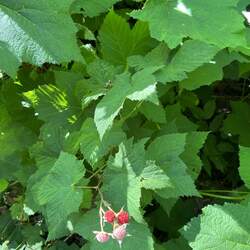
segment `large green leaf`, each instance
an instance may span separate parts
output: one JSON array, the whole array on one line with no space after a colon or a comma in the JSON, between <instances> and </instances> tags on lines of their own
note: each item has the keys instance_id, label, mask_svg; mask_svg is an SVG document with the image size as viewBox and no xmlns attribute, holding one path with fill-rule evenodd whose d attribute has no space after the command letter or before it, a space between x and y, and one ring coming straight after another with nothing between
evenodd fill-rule
<instances>
[{"instance_id":1,"label":"large green leaf","mask_svg":"<svg viewBox=\"0 0 250 250\"><path fill-rule=\"evenodd\" d=\"M66 228L65 222L68 215L74 212L78 211L82 199L83 191L74 187L84 175L85 172L82 161L77 160L74 156L67 153L62 152L57 160L53 166L38 183L35 184L33 188L33 194L39 205L44 207L49 229L49 238L52 239L58 236L58 232L62 231L62 227Z\"/></svg>"},{"instance_id":2,"label":"large green leaf","mask_svg":"<svg viewBox=\"0 0 250 250\"><path fill-rule=\"evenodd\" d=\"M102 26L99 32L99 39L101 43L101 51L104 59L116 65L125 65L127 57L132 55L139 54L144 54L149 51L152 47L152 39L150 37L147 24L140 22L136 23L131 31L129 24L123 18L111 11L106 17Z\"/></svg>"},{"instance_id":3,"label":"large green leaf","mask_svg":"<svg viewBox=\"0 0 250 250\"><path fill-rule=\"evenodd\" d=\"M155 68L147 68L136 73L132 76L127 72L117 76L114 82L114 86L98 104L96 108L94 118L97 129L101 138L102 138L107 130L111 128L113 121L118 114L120 110L121 110L126 99L127 98L134 101L142 101L147 99L151 100L153 96L153 100L157 99L156 94L156 84L154 76L152 74L157 68Z\"/></svg>"},{"instance_id":4,"label":"large green leaf","mask_svg":"<svg viewBox=\"0 0 250 250\"><path fill-rule=\"evenodd\" d=\"M77 46L75 35L76 29L68 13L68 10L71 3L70 1L62 0L63 1L56 0L52 2L50 1L42 0L38 2L34 0L23 0L16 2L17 1L0 0L0 24L1 28L0 43L0 54L1 58L4 58L4 64L1 62L0 66L5 70L14 78L17 69L22 61L41 66L44 62L55 63L67 62L72 60L82 61L79 49ZM7 65L13 65L10 67Z\"/></svg>"},{"instance_id":5,"label":"large green leaf","mask_svg":"<svg viewBox=\"0 0 250 250\"><path fill-rule=\"evenodd\" d=\"M248 222L249 220L249 211L250 205L246 206L234 204L226 204L223 206L216 205L212 206L208 206L203 209L203 214L197 218L192 219L190 223L185 226L181 231L182 235L188 240L189 244L193 249L198 250L206 250L210 249L219 250L223 249L232 250L245 250L250 249L250 227Z\"/></svg>"},{"instance_id":6,"label":"large green leaf","mask_svg":"<svg viewBox=\"0 0 250 250\"><path fill-rule=\"evenodd\" d=\"M205 0L201 2L200 0L183 0L179 1L175 0L171 1L165 0L148 0L145 4L143 10L134 10L131 14L132 17L139 19L143 21L149 22L150 30L152 36L160 41L165 41L171 49L181 43L183 39L188 37L213 44L221 48L230 47L236 47L242 45L247 45L242 31L244 30L243 17L236 10L238 0L221 1L213 0ZM227 25L229 19L232 25Z\"/></svg>"},{"instance_id":7,"label":"large green leaf","mask_svg":"<svg viewBox=\"0 0 250 250\"><path fill-rule=\"evenodd\" d=\"M161 168L155 165L154 161L146 161L146 153L144 147L146 140L141 140L134 144L131 139L120 145L119 150L115 157L110 159L107 170L105 169L103 190L105 199L118 211L123 205L129 212L132 217L139 222L143 222L140 211L141 187L148 189L155 190L161 189L168 186L168 181L169 179Z\"/></svg>"}]
</instances>

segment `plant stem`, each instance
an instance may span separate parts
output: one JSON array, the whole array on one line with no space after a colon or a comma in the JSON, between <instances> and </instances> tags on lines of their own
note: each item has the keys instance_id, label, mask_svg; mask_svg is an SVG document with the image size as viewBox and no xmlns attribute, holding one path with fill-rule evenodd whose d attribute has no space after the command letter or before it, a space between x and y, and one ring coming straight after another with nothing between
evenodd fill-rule
<instances>
[{"instance_id":1,"label":"plant stem","mask_svg":"<svg viewBox=\"0 0 250 250\"><path fill-rule=\"evenodd\" d=\"M242 194L240 193L245 194L250 194L250 192L248 191L244 191L230 190L221 190L212 189L208 190L200 190L200 192L213 193L237 193Z\"/></svg>"},{"instance_id":2,"label":"plant stem","mask_svg":"<svg viewBox=\"0 0 250 250\"><path fill-rule=\"evenodd\" d=\"M75 185L74 187L76 188L83 189L98 189L98 186L79 186Z\"/></svg>"},{"instance_id":3,"label":"plant stem","mask_svg":"<svg viewBox=\"0 0 250 250\"><path fill-rule=\"evenodd\" d=\"M200 191L200 194L204 196L212 197L221 199L230 200L244 200L247 196L248 195L242 196L237 196L239 197L233 196L227 196L219 195L211 193L207 193L207 192Z\"/></svg>"},{"instance_id":4,"label":"plant stem","mask_svg":"<svg viewBox=\"0 0 250 250\"><path fill-rule=\"evenodd\" d=\"M95 172L89 177L87 179L89 180L96 176L97 174L105 168L107 164L106 163L103 165Z\"/></svg>"},{"instance_id":5,"label":"plant stem","mask_svg":"<svg viewBox=\"0 0 250 250\"><path fill-rule=\"evenodd\" d=\"M130 117L131 117L134 112L142 105L143 101L141 101L137 103L130 113L126 116L121 118L122 119L118 122L122 123Z\"/></svg>"}]
</instances>

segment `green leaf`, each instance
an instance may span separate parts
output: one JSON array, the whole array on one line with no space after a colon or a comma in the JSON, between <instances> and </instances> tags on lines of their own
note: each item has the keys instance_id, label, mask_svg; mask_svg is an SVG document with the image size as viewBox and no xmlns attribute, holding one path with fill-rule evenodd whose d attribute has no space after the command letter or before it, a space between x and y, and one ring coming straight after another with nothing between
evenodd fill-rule
<instances>
[{"instance_id":1,"label":"green leaf","mask_svg":"<svg viewBox=\"0 0 250 250\"><path fill-rule=\"evenodd\" d=\"M244 146L250 146L250 136L249 132L250 114L249 104L248 104L244 102L239 102L233 101L235 102L231 102L232 110L232 111L224 121L224 125L223 130L226 133L230 135L237 135L239 136L240 144Z\"/></svg>"},{"instance_id":2,"label":"green leaf","mask_svg":"<svg viewBox=\"0 0 250 250\"><path fill-rule=\"evenodd\" d=\"M189 223L181 230L181 234L188 240L189 244L193 249L200 250L212 249L217 250L224 249L231 250L245 250L250 249L250 227L248 222L250 205L246 206L241 205L237 204L226 204L223 206L216 205L212 206L211 205L204 208L202 215L197 218L193 218L190 223Z\"/></svg>"},{"instance_id":3,"label":"green leaf","mask_svg":"<svg viewBox=\"0 0 250 250\"><path fill-rule=\"evenodd\" d=\"M119 127L115 126L109 131L105 134L101 142L98 132L93 119L89 117L83 124L79 132L74 133L67 139L69 140L74 153L76 153L79 148L88 162L92 165L94 165L104 156L115 146L120 144L126 137L123 131Z\"/></svg>"},{"instance_id":4,"label":"green leaf","mask_svg":"<svg viewBox=\"0 0 250 250\"><path fill-rule=\"evenodd\" d=\"M144 54L149 51L152 47L152 40L150 37L147 24L140 22L136 23L131 31L129 24L123 18L118 15L112 10L105 18L102 26L99 31L99 38L101 45L101 51L104 59L116 65L126 65L126 61L129 56L137 54Z\"/></svg>"},{"instance_id":5,"label":"green leaf","mask_svg":"<svg viewBox=\"0 0 250 250\"><path fill-rule=\"evenodd\" d=\"M76 82L83 78L81 74L59 71L54 71L55 77L56 85L51 84L47 85L40 85L37 89L24 93L25 97L31 102L35 109L38 117L42 120L46 122L50 122L58 125L59 126L68 126L76 121L75 116L81 112L81 104L79 99L78 101L75 95Z\"/></svg>"},{"instance_id":6,"label":"green leaf","mask_svg":"<svg viewBox=\"0 0 250 250\"><path fill-rule=\"evenodd\" d=\"M207 63L215 56L218 51L218 48L214 46L206 44L206 43L194 40L188 40L182 45L173 58L169 64L158 72L157 71L156 79L164 83L165 82L180 81L188 77L186 73L191 72L197 68L205 63ZM199 51L199 53L195 52Z\"/></svg>"},{"instance_id":7,"label":"green leaf","mask_svg":"<svg viewBox=\"0 0 250 250\"><path fill-rule=\"evenodd\" d=\"M15 78L18 68L21 63L20 59L17 58L8 47L7 44L1 41L0 42L0 54L2 59L0 62L0 69L5 72L13 78Z\"/></svg>"},{"instance_id":8,"label":"green leaf","mask_svg":"<svg viewBox=\"0 0 250 250\"><path fill-rule=\"evenodd\" d=\"M48 222L49 230L49 239L53 239L58 236L58 230L60 231L68 215L72 213L77 211L81 203L82 199L82 190L78 189L74 187L84 175L85 171L82 162L77 160L74 156L67 153L62 152L52 168L48 172L33 188L34 192L34 196L37 201L41 206L45 206L45 214ZM66 229L66 223L65 226Z\"/></svg>"},{"instance_id":9,"label":"green leaf","mask_svg":"<svg viewBox=\"0 0 250 250\"><path fill-rule=\"evenodd\" d=\"M22 160L22 153L30 147L35 141L36 137L32 131L28 128L19 123L15 122L8 112L4 105L0 104L0 145L2 145L0 153L0 177L8 180L12 180L17 172L15 171L21 170L22 166L21 162Z\"/></svg>"},{"instance_id":10,"label":"green leaf","mask_svg":"<svg viewBox=\"0 0 250 250\"><path fill-rule=\"evenodd\" d=\"M144 68L151 67L152 65L157 66L164 66L168 60L169 58L170 50L166 45L165 43L160 43L158 46L153 49L148 53L144 56L140 55L136 55L128 57L127 61L129 66L141 69Z\"/></svg>"},{"instance_id":11,"label":"green leaf","mask_svg":"<svg viewBox=\"0 0 250 250\"><path fill-rule=\"evenodd\" d=\"M162 249L174 250L178 249L183 250L189 250L191 249L187 243L187 241L182 237L180 237L176 239L172 239L170 240L166 243L164 245L165 248Z\"/></svg>"},{"instance_id":12,"label":"green leaf","mask_svg":"<svg viewBox=\"0 0 250 250\"><path fill-rule=\"evenodd\" d=\"M102 13L107 11L116 3L120 1L121 0L104 0L100 2L99 0L90 0L92 1L86 0L75 0L71 7L71 11L74 12L81 12L81 9L83 9L83 13L87 16L92 17L97 16Z\"/></svg>"},{"instance_id":13,"label":"green leaf","mask_svg":"<svg viewBox=\"0 0 250 250\"><path fill-rule=\"evenodd\" d=\"M93 82L102 86L106 86L110 81L112 83L115 77L115 75L119 73L119 71L115 66L104 60L98 58L91 63L87 65L87 71L88 73L91 77Z\"/></svg>"},{"instance_id":14,"label":"green leaf","mask_svg":"<svg viewBox=\"0 0 250 250\"><path fill-rule=\"evenodd\" d=\"M242 179L247 187L250 188L250 166L249 168L250 160L249 162L250 156L250 148L241 146L240 149L239 155L240 161L239 172Z\"/></svg>"},{"instance_id":15,"label":"green leaf","mask_svg":"<svg viewBox=\"0 0 250 250\"><path fill-rule=\"evenodd\" d=\"M189 120L187 117L182 114L181 109L181 105L178 103L177 103L173 105L167 105L166 108L166 117L167 123L162 126L161 127L160 134L176 133L180 133L194 131L197 129L197 125Z\"/></svg>"},{"instance_id":16,"label":"green leaf","mask_svg":"<svg viewBox=\"0 0 250 250\"><path fill-rule=\"evenodd\" d=\"M142 184L142 188L143 187L146 189L151 189L151 190L164 188L168 186L169 178L164 172L161 168L155 165L154 162L147 162L147 167L145 167L141 175L142 181L141 179Z\"/></svg>"},{"instance_id":17,"label":"green leaf","mask_svg":"<svg viewBox=\"0 0 250 250\"><path fill-rule=\"evenodd\" d=\"M104 184L102 188L104 195L105 200L111 204L114 209L118 211L120 209L124 206L125 208L134 219L139 222L143 222L140 210L141 186L140 180L140 176L145 165L144 140L134 145L132 144L132 140L126 142L126 144L122 143L119 148L119 152L115 156L115 158L111 158L108 163L108 166L104 174Z\"/></svg>"},{"instance_id":18,"label":"green leaf","mask_svg":"<svg viewBox=\"0 0 250 250\"><path fill-rule=\"evenodd\" d=\"M184 152L185 148L186 140L186 134L169 134L156 138L149 146L147 150L147 158L156 161L156 164L160 166L169 178L166 188L156 191L160 196L166 198L174 198L180 196L190 196L195 195L200 196L196 189L193 180L187 172L187 169L183 161L181 160L180 155Z\"/></svg>"},{"instance_id":19,"label":"green leaf","mask_svg":"<svg viewBox=\"0 0 250 250\"><path fill-rule=\"evenodd\" d=\"M145 100L151 97L155 97L156 93L156 83L153 75L152 74L155 70L155 68L147 68L136 73L132 76L126 72L122 74L117 76L114 82L114 86L98 104L96 108L94 118L97 129L99 134L102 139L106 131L112 127L113 121L118 114L120 110L121 110L126 99L127 98L134 101L140 101Z\"/></svg>"},{"instance_id":20,"label":"green leaf","mask_svg":"<svg viewBox=\"0 0 250 250\"><path fill-rule=\"evenodd\" d=\"M0 193L6 190L9 184L7 180L3 179L0 179Z\"/></svg>"},{"instance_id":21,"label":"green leaf","mask_svg":"<svg viewBox=\"0 0 250 250\"><path fill-rule=\"evenodd\" d=\"M148 120L152 120L153 122L160 123L166 123L166 116L164 108L160 105L157 105L153 103L148 102L144 102L140 105L139 110Z\"/></svg>"},{"instance_id":22,"label":"green leaf","mask_svg":"<svg viewBox=\"0 0 250 250\"><path fill-rule=\"evenodd\" d=\"M188 73L188 78L187 78L180 82L180 86L184 88L189 90L193 90L202 86L211 84L212 83L219 80L222 80L224 75L223 74L223 67L224 67L229 64L234 60L243 61L244 57L239 54L235 52L229 53L227 51L223 50L217 54L213 60L208 63L206 63L201 66L192 72Z\"/></svg>"},{"instance_id":23,"label":"green leaf","mask_svg":"<svg viewBox=\"0 0 250 250\"><path fill-rule=\"evenodd\" d=\"M58 0L51 2L44 0L38 2L34 0L29 1L23 0L17 2L4 0L0 0L0 14L3 17L0 22L2 29L0 40L0 55L6 63L0 65L4 71L5 70L13 77L15 77L17 68L21 63L22 61L41 66L44 62L55 63L67 62L72 60L83 61L75 38L76 29L70 16L67 12L70 6L70 1Z\"/></svg>"},{"instance_id":24,"label":"green leaf","mask_svg":"<svg viewBox=\"0 0 250 250\"><path fill-rule=\"evenodd\" d=\"M175 0L171 1L165 0L148 0L145 4L142 10L134 10L130 15L135 18L149 23L150 31L152 37L157 39L160 41L164 41L168 44L170 48L174 48L181 43L183 39L188 37L206 42L217 46L221 48L230 47L236 48L235 47L246 44L245 38L242 32L244 30L243 17L236 9L238 0L221 1L213 0L204 0L202 3L198 0L189 1L185 0L179 1ZM222 24L226 24L231 19L232 25L226 25L222 26ZM219 30L218 27L222 27Z\"/></svg>"},{"instance_id":25,"label":"green leaf","mask_svg":"<svg viewBox=\"0 0 250 250\"><path fill-rule=\"evenodd\" d=\"M201 169L202 163L200 158L198 155L199 151L205 142L206 138L207 138L208 132L192 132L187 134L186 140L185 151L181 154L181 158L185 163L188 168L188 173L192 176L194 180L199 176Z\"/></svg>"}]
</instances>

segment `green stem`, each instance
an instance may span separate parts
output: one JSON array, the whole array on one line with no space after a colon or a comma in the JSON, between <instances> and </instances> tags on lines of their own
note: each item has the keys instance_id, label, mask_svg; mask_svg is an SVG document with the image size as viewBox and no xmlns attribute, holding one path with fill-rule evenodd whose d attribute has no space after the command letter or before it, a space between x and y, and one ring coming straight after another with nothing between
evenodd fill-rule
<instances>
[{"instance_id":1,"label":"green stem","mask_svg":"<svg viewBox=\"0 0 250 250\"><path fill-rule=\"evenodd\" d=\"M248 195L242 196L229 196L219 195L211 193L207 193L207 192L200 191L200 193L201 195L210 197L222 199L229 200L244 200L247 196Z\"/></svg>"},{"instance_id":2,"label":"green stem","mask_svg":"<svg viewBox=\"0 0 250 250\"><path fill-rule=\"evenodd\" d=\"M250 193L249 191L245 191L231 190L222 190L211 189L207 190L200 190L201 192L212 193L237 193L242 194L240 193L245 194L250 194Z\"/></svg>"},{"instance_id":3,"label":"green stem","mask_svg":"<svg viewBox=\"0 0 250 250\"><path fill-rule=\"evenodd\" d=\"M104 169L107 165L106 163L103 165L95 172L89 177L87 179L89 180L96 176L96 175Z\"/></svg>"},{"instance_id":4,"label":"green stem","mask_svg":"<svg viewBox=\"0 0 250 250\"><path fill-rule=\"evenodd\" d=\"M82 189L96 189L99 187L95 186L82 186L74 185L75 188Z\"/></svg>"},{"instance_id":5,"label":"green stem","mask_svg":"<svg viewBox=\"0 0 250 250\"><path fill-rule=\"evenodd\" d=\"M130 117L131 117L134 112L142 105L143 101L141 101L137 103L130 113L126 116L121 118L122 119L118 122L122 123Z\"/></svg>"}]
</instances>

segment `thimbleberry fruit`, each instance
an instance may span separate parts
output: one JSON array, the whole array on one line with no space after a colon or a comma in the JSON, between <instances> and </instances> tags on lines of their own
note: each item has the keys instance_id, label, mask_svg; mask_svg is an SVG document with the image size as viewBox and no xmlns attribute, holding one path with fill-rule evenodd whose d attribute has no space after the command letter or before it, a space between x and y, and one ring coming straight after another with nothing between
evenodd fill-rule
<instances>
[{"instance_id":1,"label":"thimbleberry fruit","mask_svg":"<svg viewBox=\"0 0 250 250\"><path fill-rule=\"evenodd\" d=\"M96 234L96 238L98 242L103 243L107 242L109 239L109 234L105 232L93 232Z\"/></svg>"},{"instance_id":2,"label":"thimbleberry fruit","mask_svg":"<svg viewBox=\"0 0 250 250\"><path fill-rule=\"evenodd\" d=\"M125 238L127 234L126 227L128 225L124 224L120 226L118 226L118 227L114 229L112 234L113 238L114 238L119 241L121 241Z\"/></svg>"},{"instance_id":3,"label":"thimbleberry fruit","mask_svg":"<svg viewBox=\"0 0 250 250\"><path fill-rule=\"evenodd\" d=\"M128 224L129 222L129 216L128 212L121 210L123 211L120 211L117 217L118 223L119 225Z\"/></svg>"},{"instance_id":4,"label":"thimbleberry fruit","mask_svg":"<svg viewBox=\"0 0 250 250\"><path fill-rule=\"evenodd\" d=\"M113 223L116 217L115 213L111 210L109 210L105 212L104 217L105 221L109 223Z\"/></svg>"}]
</instances>

